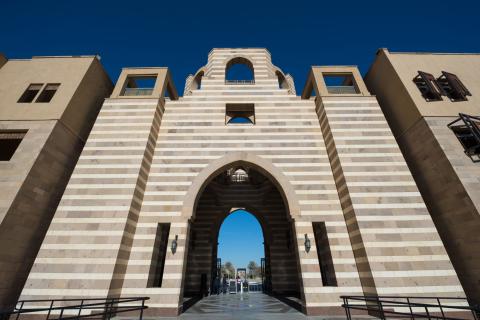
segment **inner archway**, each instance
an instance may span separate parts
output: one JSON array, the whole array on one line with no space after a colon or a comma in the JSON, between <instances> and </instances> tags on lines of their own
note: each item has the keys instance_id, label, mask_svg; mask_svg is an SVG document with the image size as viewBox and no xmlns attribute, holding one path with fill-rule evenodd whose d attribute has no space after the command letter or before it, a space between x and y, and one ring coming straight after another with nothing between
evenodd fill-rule
<instances>
[{"instance_id":1,"label":"inner archway","mask_svg":"<svg viewBox=\"0 0 480 320\"><path fill-rule=\"evenodd\" d=\"M241 208L252 214L258 221L263 231L264 245L264 292L280 296L292 296L300 298L300 281L299 277L294 226L282 193L277 187L275 183L253 166L232 164L211 178L198 196L194 216L190 223L190 228L186 269L184 280L184 298L195 297L203 297L214 291L215 280L219 273L217 262L218 254L218 234L223 221L236 209Z\"/></svg>"},{"instance_id":2,"label":"inner archway","mask_svg":"<svg viewBox=\"0 0 480 320\"><path fill-rule=\"evenodd\" d=\"M243 209L232 209L231 213L225 218L220 227L218 235L217 266L217 279L214 279L213 293L216 293L225 291L224 284L226 284L228 279L235 279L237 274L236 270L241 270L245 269L245 279L250 285L252 289L258 290L257 284L261 287L263 279L263 273L261 267L265 254L263 232L261 224L255 216L249 212Z\"/></svg>"}]
</instances>

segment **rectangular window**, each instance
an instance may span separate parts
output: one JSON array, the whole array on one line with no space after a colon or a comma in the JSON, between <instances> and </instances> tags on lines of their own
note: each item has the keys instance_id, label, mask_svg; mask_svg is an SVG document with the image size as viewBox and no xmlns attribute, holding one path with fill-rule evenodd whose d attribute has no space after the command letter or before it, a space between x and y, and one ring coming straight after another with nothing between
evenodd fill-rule
<instances>
[{"instance_id":1,"label":"rectangular window","mask_svg":"<svg viewBox=\"0 0 480 320\"><path fill-rule=\"evenodd\" d=\"M38 84L30 84L21 96L17 102L20 103L30 103L34 100L38 93L41 89L43 85L44 84L40 84L36 83Z\"/></svg>"},{"instance_id":2,"label":"rectangular window","mask_svg":"<svg viewBox=\"0 0 480 320\"><path fill-rule=\"evenodd\" d=\"M148 96L152 95L155 84L157 79L157 75L156 74L150 75L128 76L127 78L125 86L121 95L124 96Z\"/></svg>"},{"instance_id":3,"label":"rectangular window","mask_svg":"<svg viewBox=\"0 0 480 320\"><path fill-rule=\"evenodd\" d=\"M168 240L170 228L170 223L158 223L157 228L152 258L152 262L149 275L148 287L161 287L162 285L163 275L168 244Z\"/></svg>"},{"instance_id":4,"label":"rectangular window","mask_svg":"<svg viewBox=\"0 0 480 320\"><path fill-rule=\"evenodd\" d=\"M327 89L328 93L333 94L360 94L356 84L352 73L322 73Z\"/></svg>"},{"instance_id":5,"label":"rectangular window","mask_svg":"<svg viewBox=\"0 0 480 320\"><path fill-rule=\"evenodd\" d=\"M480 162L480 117L476 117L460 113L459 118L447 125L454 133L459 141L462 145L464 149L465 154L470 157L472 161L476 162Z\"/></svg>"},{"instance_id":6,"label":"rectangular window","mask_svg":"<svg viewBox=\"0 0 480 320\"><path fill-rule=\"evenodd\" d=\"M47 84L36 100L36 103L46 103L50 102L58 89L60 85L61 84Z\"/></svg>"},{"instance_id":7,"label":"rectangular window","mask_svg":"<svg viewBox=\"0 0 480 320\"><path fill-rule=\"evenodd\" d=\"M9 161L12 157L23 139L27 131L23 130L21 131L0 131L0 161Z\"/></svg>"},{"instance_id":8,"label":"rectangular window","mask_svg":"<svg viewBox=\"0 0 480 320\"><path fill-rule=\"evenodd\" d=\"M445 92L448 97L449 97L451 101L464 101L468 100L467 97L472 95L469 91L455 74L449 73L442 70L442 75L437 80L439 84Z\"/></svg>"},{"instance_id":9,"label":"rectangular window","mask_svg":"<svg viewBox=\"0 0 480 320\"><path fill-rule=\"evenodd\" d=\"M319 263L323 286L337 286L337 282L333 262L326 227L324 222L313 222L313 228L318 257Z\"/></svg>"},{"instance_id":10,"label":"rectangular window","mask_svg":"<svg viewBox=\"0 0 480 320\"><path fill-rule=\"evenodd\" d=\"M225 124L230 125L243 125L248 124L250 125L255 124L255 117L254 104L226 104Z\"/></svg>"},{"instance_id":11,"label":"rectangular window","mask_svg":"<svg viewBox=\"0 0 480 320\"><path fill-rule=\"evenodd\" d=\"M443 100L441 96L446 94L442 87L439 84L433 75L422 71L418 71L418 74L413 80L419 90L426 101L439 101Z\"/></svg>"}]
</instances>

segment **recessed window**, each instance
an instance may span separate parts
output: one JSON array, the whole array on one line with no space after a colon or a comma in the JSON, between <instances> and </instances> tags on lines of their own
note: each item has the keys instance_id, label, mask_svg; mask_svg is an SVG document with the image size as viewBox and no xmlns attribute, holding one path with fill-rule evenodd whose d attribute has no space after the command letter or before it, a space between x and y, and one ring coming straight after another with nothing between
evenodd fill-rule
<instances>
[{"instance_id":1,"label":"recessed window","mask_svg":"<svg viewBox=\"0 0 480 320\"><path fill-rule=\"evenodd\" d=\"M325 223L323 222L313 222L313 228L319 263L323 286L337 286L337 282L335 273L331 251Z\"/></svg>"},{"instance_id":2,"label":"recessed window","mask_svg":"<svg viewBox=\"0 0 480 320\"><path fill-rule=\"evenodd\" d=\"M34 100L38 93L41 89L43 85L44 84L30 84L28 87L19 99L18 102L19 103L30 103Z\"/></svg>"},{"instance_id":3,"label":"recessed window","mask_svg":"<svg viewBox=\"0 0 480 320\"><path fill-rule=\"evenodd\" d=\"M453 131L457 138L464 148L465 154L470 157L472 161L476 162L480 162L480 117L472 116L460 113L459 118L452 122L447 125Z\"/></svg>"},{"instance_id":4,"label":"recessed window","mask_svg":"<svg viewBox=\"0 0 480 320\"><path fill-rule=\"evenodd\" d=\"M156 83L157 75L129 76L127 77L126 84L121 95L124 96L148 96L152 94Z\"/></svg>"},{"instance_id":5,"label":"recessed window","mask_svg":"<svg viewBox=\"0 0 480 320\"><path fill-rule=\"evenodd\" d=\"M0 131L0 161L9 161L12 157L23 139L27 131L23 130L21 131Z\"/></svg>"},{"instance_id":6,"label":"recessed window","mask_svg":"<svg viewBox=\"0 0 480 320\"><path fill-rule=\"evenodd\" d=\"M250 124L255 124L255 119L254 104L226 104L226 110L225 123L228 125L234 125L236 124L241 125Z\"/></svg>"},{"instance_id":7,"label":"recessed window","mask_svg":"<svg viewBox=\"0 0 480 320\"><path fill-rule=\"evenodd\" d=\"M60 85L61 84L47 84L36 100L37 103L46 103L50 102L58 89Z\"/></svg>"},{"instance_id":8,"label":"recessed window","mask_svg":"<svg viewBox=\"0 0 480 320\"><path fill-rule=\"evenodd\" d=\"M439 84L433 75L422 71L418 71L418 74L413 80L419 90L426 101L439 101L443 100L441 96L446 94L442 87Z\"/></svg>"},{"instance_id":9,"label":"recessed window","mask_svg":"<svg viewBox=\"0 0 480 320\"><path fill-rule=\"evenodd\" d=\"M357 87L352 73L323 73L323 77L329 94L358 94L359 92Z\"/></svg>"},{"instance_id":10,"label":"recessed window","mask_svg":"<svg viewBox=\"0 0 480 320\"><path fill-rule=\"evenodd\" d=\"M442 71L442 75L437 80L438 83L443 90L450 99L452 101L464 101L468 100L467 97L472 95L469 91L456 75L448 72Z\"/></svg>"},{"instance_id":11,"label":"recessed window","mask_svg":"<svg viewBox=\"0 0 480 320\"><path fill-rule=\"evenodd\" d=\"M251 61L245 58L241 57L235 57L228 62L226 66L225 73L225 84L255 84L254 75L254 69L253 65Z\"/></svg>"},{"instance_id":12,"label":"recessed window","mask_svg":"<svg viewBox=\"0 0 480 320\"><path fill-rule=\"evenodd\" d=\"M161 287L162 284L165 262L168 246L168 240L170 228L170 223L160 223L157 225L157 229L153 251L152 259L152 263L150 269L149 276L148 287Z\"/></svg>"}]
</instances>

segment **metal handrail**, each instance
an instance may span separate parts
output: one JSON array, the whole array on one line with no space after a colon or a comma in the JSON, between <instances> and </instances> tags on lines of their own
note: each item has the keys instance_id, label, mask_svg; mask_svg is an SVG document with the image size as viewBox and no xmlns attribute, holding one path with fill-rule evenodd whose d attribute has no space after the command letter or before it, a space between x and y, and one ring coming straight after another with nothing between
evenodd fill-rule
<instances>
[{"instance_id":1,"label":"metal handrail","mask_svg":"<svg viewBox=\"0 0 480 320\"><path fill-rule=\"evenodd\" d=\"M356 87L352 85L345 85L343 86L327 86L327 89L328 93L333 94L357 94L359 93Z\"/></svg>"},{"instance_id":2,"label":"metal handrail","mask_svg":"<svg viewBox=\"0 0 480 320\"><path fill-rule=\"evenodd\" d=\"M478 320L480 313L480 306L470 306L466 298L450 297L407 296L340 296L343 301L342 307L345 309L346 315L348 320L352 320L351 310L357 310L368 311L368 313L373 314L382 319L387 319L387 317L400 318L408 318L412 320L416 318L426 319L459 320L471 319ZM471 314L472 318L460 318L451 316L451 312L460 312ZM458 305L454 305L442 304L442 300L449 300L450 303L457 302L461 302L465 304L464 306ZM417 300L425 300L435 301L437 303L423 303ZM397 311L400 308L407 309L408 312ZM421 308L422 312L414 311ZM448 316L445 314L450 312Z\"/></svg>"},{"instance_id":3,"label":"metal handrail","mask_svg":"<svg viewBox=\"0 0 480 320\"><path fill-rule=\"evenodd\" d=\"M255 80L225 80L225 84L255 84Z\"/></svg>"},{"instance_id":4,"label":"metal handrail","mask_svg":"<svg viewBox=\"0 0 480 320\"><path fill-rule=\"evenodd\" d=\"M144 304L150 297L132 297L128 298L98 298L76 299L63 299L41 300L24 300L18 301L13 310L5 311L0 311L0 320L4 320L13 319L18 320L21 315L26 314L34 314L37 316L41 314L45 314L45 320L65 320L86 318L99 317L103 319L109 319L116 314L125 312L140 311L139 318L141 320L143 317L143 311L149 307ZM30 306L33 304L41 304L43 303L48 304L48 307ZM70 305L65 305L55 306L55 303L74 303ZM63 315L68 311L75 311L75 315ZM82 314L82 311L89 311L88 313ZM57 314L57 317L52 316L52 314ZM135 304L137 302L141 303Z\"/></svg>"},{"instance_id":5,"label":"metal handrail","mask_svg":"<svg viewBox=\"0 0 480 320\"><path fill-rule=\"evenodd\" d=\"M148 96L152 94L153 92L153 88L125 88L122 95L125 96Z\"/></svg>"}]
</instances>

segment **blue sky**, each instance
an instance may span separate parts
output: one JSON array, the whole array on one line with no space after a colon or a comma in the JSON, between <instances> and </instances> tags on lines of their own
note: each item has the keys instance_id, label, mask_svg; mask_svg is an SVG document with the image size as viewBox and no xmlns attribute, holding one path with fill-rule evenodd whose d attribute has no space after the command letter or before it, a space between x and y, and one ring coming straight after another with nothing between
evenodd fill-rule
<instances>
[{"instance_id":1,"label":"blue sky","mask_svg":"<svg viewBox=\"0 0 480 320\"><path fill-rule=\"evenodd\" d=\"M103 64L115 82L122 67L147 66L167 66L171 68L176 86L182 93L186 76L206 63L207 55L212 47L267 47L272 54L273 62L295 78L297 92L302 90L310 65L346 65L358 65L365 74L378 47L387 47L392 51L480 52L480 21L479 16L480 0L434 1L403 0L399 1L282 1L243 0L239 2L223 1L102 1L98 0L68 1L24 1L4 0L1 5L0 16L0 51L12 58L27 58L33 55L66 55L101 54Z\"/></svg>"},{"instance_id":2,"label":"blue sky","mask_svg":"<svg viewBox=\"0 0 480 320\"><path fill-rule=\"evenodd\" d=\"M247 211L237 210L230 214L224 221L220 229L218 243L218 252L217 256L222 259L222 263L229 261L233 263L236 268L246 268L249 261L255 261L260 266L260 259L264 257L263 236L261 227L257 219Z\"/></svg>"}]
</instances>

